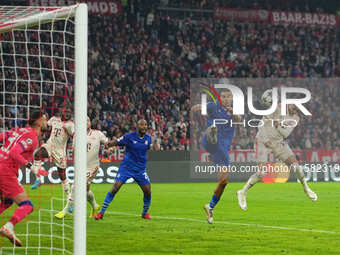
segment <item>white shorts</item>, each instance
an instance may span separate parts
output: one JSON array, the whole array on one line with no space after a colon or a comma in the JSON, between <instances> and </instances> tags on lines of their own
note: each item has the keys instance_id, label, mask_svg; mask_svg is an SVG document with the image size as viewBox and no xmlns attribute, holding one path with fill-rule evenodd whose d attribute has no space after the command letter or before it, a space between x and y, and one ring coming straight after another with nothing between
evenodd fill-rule
<instances>
[{"instance_id":1,"label":"white shorts","mask_svg":"<svg viewBox=\"0 0 340 255\"><path fill-rule=\"evenodd\" d=\"M49 143L46 143L41 146L44 147L48 153L49 156L57 167L65 169L67 166L67 160L66 151L64 150L57 150L53 144Z\"/></svg>"},{"instance_id":2,"label":"white shorts","mask_svg":"<svg viewBox=\"0 0 340 255\"><path fill-rule=\"evenodd\" d=\"M90 185L92 181L95 177L98 171L99 167L98 166L93 168L88 168L87 171L86 175L87 179L87 184Z\"/></svg>"},{"instance_id":3,"label":"white shorts","mask_svg":"<svg viewBox=\"0 0 340 255\"><path fill-rule=\"evenodd\" d=\"M264 163L269 161L268 158L269 153L271 152L273 153L275 158L285 162L289 157L294 156L294 154L288 144L289 143L283 142L285 141L279 142L272 142L274 148L270 148L266 147L264 143L259 141L257 138L254 146L255 146L256 159L258 163L262 162Z\"/></svg>"}]
</instances>

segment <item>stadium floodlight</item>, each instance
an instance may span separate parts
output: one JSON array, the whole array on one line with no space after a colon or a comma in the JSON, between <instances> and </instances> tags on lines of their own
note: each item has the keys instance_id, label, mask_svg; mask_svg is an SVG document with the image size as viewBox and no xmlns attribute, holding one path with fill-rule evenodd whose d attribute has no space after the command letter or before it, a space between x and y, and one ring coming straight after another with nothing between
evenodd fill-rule
<instances>
[{"instance_id":1,"label":"stadium floodlight","mask_svg":"<svg viewBox=\"0 0 340 255\"><path fill-rule=\"evenodd\" d=\"M2 129L8 129L15 126L20 126L28 117L29 108L41 108L53 114L53 109L57 108L68 109L73 108L75 119L75 136L86 138L87 108L87 60L88 12L86 4L78 4L72 6L64 7L0 6L0 109ZM7 249L13 250L12 254L42 254L44 250L49 250L49 254L71 254L82 255L86 254L86 176L81 174L86 167L86 139L76 139L74 163L75 169L75 199L73 239L66 236L67 231L72 233L72 228L63 221L56 221L53 216L55 212L53 205L55 198L49 197L44 194L40 196L41 201L47 198L51 201L38 203L52 205L48 209L37 206L31 218L37 217L37 221L33 220L26 222L26 234L22 234L24 241L24 247L0 247L0 253ZM46 217L45 212L51 216ZM71 243L68 247L67 242Z\"/></svg>"}]
</instances>

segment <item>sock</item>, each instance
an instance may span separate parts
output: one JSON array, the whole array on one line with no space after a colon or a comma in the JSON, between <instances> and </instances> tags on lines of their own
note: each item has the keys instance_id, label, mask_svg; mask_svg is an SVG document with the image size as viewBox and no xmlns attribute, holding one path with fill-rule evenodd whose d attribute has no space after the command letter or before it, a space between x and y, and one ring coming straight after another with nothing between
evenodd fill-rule
<instances>
[{"instance_id":1,"label":"sock","mask_svg":"<svg viewBox=\"0 0 340 255\"><path fill-rule=\"evenodd\" d=\"M70 196L69 191L70 193L70 189L69 184L67 179L66 178L63 182L62 180L62 185L63 189L67 196L68 198Z\"/></svg>"},{"instance_id":2,"label":"sock","mask_svg":"<svg viewBox=\"0 0 340 255\"><path fill-rule=\"evenodd\" d=\"M246 193L247 193L248 190L258 182L262 179L263 175L258 173L253 174L250 178L249 178L247 182L242 189L243 192Z\"/></svg>"},{"instance_id":3,"label":"sock","mask_svg":"<svg viewBox=\"0 0 340 255\"><path fill-rule=\"evenodd\" d=\"M67 199L67 203L64 209L63 208L64 213L68 213L71 206L73 205L74 201L74 191L75 187L73 184L72 187L71 191L68 196Z\"/></svg>"},{"instance_id":4,"label":"sock","mask_svg":"<svg viewBox=\"0 0 340 255\"><path fill-rule=\"evenodd\" d=\"M98 208L98 205L95 199L93 192L90 190L87 192L87 200L91 205L91 206L94 210L97 206Z\"/></svg>"},{"instance_id":5,"label":"sock","mask_svg":"<svg viewBox=\"0 0 340 255\"><path fill-rule=\"evenodd\" d=\"M220 198L219 198L214 195L213 195L211 200L209 204L209 206L211 209L215 209L214 208L217 204L219 202Z\"/></svg>"},{"instance_id":6,"label":"sock","mask_svg":"<svg viewBox=\"0 0 340 255\"><path fill-rule=\"evenodd\" d=\"M68 198L67 203L63 210L65 214L66 212L66 214L70 212L69 211L70 208L73 204L73 200L69 199Z\"/></svg>"},{"instance_id":7,"label":"sock","mask_svg":"<svg viewBox=\"0 0 340 255\"><path fill-rule=\"evenodd\" d=\"M111 192L108 192L106 196L102 206L101 213L104 214L109 205L112 201L115 195L116 194L112 194Z\"/></svg>"},{"instance_id":8,"label":"sock","mask_svg":"<svg viewBox=\"0 0 340 255\"><path fill-rule=\"evenodd\" d=\"M12 216L9 221L15 226L17 223L21 221L30 214L33 210L33 204L28 200L29 201L24 201L20 203L18 208L17 208Z\"/></svg>"},{"instance_id":9,"label":"sock","mask_svg":"<svg viewBox=\"0 0 340 255\"><path fill-rule=\"evenodd\" d=\"M13 204L13 200L8 198L4 199L0 204L0 214L8 208Z\"/></svg>"},{"instance_id":10,"label":"sock","mask_svg":"<svg viewBox=\"0 0 340 255\"><path fill-rule=\"evenodd\" d=\"M14 231L14 226L9 220L4 226L8 229L10 229Z\"/></svg>"},{"instance_id":11,"label":"sock","mask_svg":"<svg viewBox=\"0 0 340 255\"><path fill-rule=\"evenodd\" d=\"M144 215L148 212L151 202L151 195L144 195L143 201L144 203L143 208L142 215Z\"/></svg>"},{"instance_id":12,"label":"sock","mask_svg":"<svg viewBox=\"0 0 340 255\"><path fill-rule=\"evenodd\" d=\"M297 177L302 185L303 185L304 189L308 189L309 188L307 182L304 177L304 172L302 166L301 166L297 164L293 164L292 166L294 170Z\"/></svg>"}]
</instances>

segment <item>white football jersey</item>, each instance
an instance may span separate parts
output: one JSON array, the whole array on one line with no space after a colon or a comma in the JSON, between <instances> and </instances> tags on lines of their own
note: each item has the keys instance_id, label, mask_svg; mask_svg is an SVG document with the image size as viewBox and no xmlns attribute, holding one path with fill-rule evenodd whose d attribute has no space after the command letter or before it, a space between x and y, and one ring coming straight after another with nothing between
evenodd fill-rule
<instances>
[{"instance_id":1,"label":"white football jersey","mask_svg":"<svg viewBox=\"0 0 340 255\"><path fill-rule=\"evenodd\" d=\"M287 126L295 126L295 124L298 124L299 120L299 116L297 115L289 115L287 110L287 115L282 115L281 112L281 107L279 106L275 111L273 114L266 116L263 117L262 120L264 124L263 126L258 128L258 132L256 136L257 140L261 142L265 143L269 141L278 142L282 141L285 138L291 133L294 128L294 127L281 128L283 127L276 128L274 125L274 120L279 121L279 125L281 125L281 122L284 121L283 124ZM280 130L283 130L284 132L280 132Z\"/></svg>"},{"instance_id":2,"label":"white football jersey","mask_svg":"<svg viewBox=\"0 0 340 255\"><path fill-rule=\"evenodd\" d=\"M99 166L99 157L100 145L102 144L106 144L108 141L108 139L101 131L92 129L88 132L87 137L87 168L94 168Z\"/></svg>"},{"instance_id":3,"label":"white football jersey","mask_svg":"<svg viewBox=\"0 0 340 255\"><path fill-rule=\"evenodd\" d=\"M62 121L60 117L53 116L53 117L49 119L47 123L49 125L48 126L52 127L51 133L47 143L51 144L53 150L61 151L65 151L66 149L68 139L73 136L74 132L74 123L71 121Z\"/></svg>"}]
</instances>

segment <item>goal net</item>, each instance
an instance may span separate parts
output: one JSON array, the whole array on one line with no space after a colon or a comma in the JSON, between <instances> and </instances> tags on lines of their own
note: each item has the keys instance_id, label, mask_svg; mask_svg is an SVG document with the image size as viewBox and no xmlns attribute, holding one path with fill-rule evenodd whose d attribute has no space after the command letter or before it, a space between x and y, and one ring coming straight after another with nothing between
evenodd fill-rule
<instances>
[{"instance_id":1,"label":"goal net","mask_svg":"<svg viewBox=\"0 0 340 255\"><path fill-rule=\"evenodd\" d=\"M31 109L41 109L41 114L46 113L49 118L60 112L70 111L74 113L76 135L86 135L87 79L87 49L87 8L85 4L66 7L28 7L0 6L0 127L2 131L25 126ZM17 237L22 241L23 247L15 247L6 239L0 238L0 254L81 254L73 253L75 238L84 241L84 235L76 237L73 224L78 225L78 230L83 231L84 226L79 228L79 224L86 225L82 222L71 216L60 219L55 218L55 214L62 210L66 202L66 196L63 191L57 173L57 168L50 162L46 162L44 166L49 175L41 179L43 185L33 191L31 187L36 177L26 169L20 170L18 178L34 205L35 210L27 219L16 226ZM16 208L16 204L1 214L1 225L5 224ZM68 165L67 171L68 177L74 177L73 160ZM75 200L76 208L75 212L80 218L84 219L81 211L82 201L79 206ZM76 170L85 160L76 155L75 162ZM86 29L77 27L77 22L82 24L80 16L86 17L85 23ZM79 6L85 7L86 14L79 14ZM86 193L81 187L76 193L83 200L80 192ZM42 144L50 136L47 132L43 137ZM83 34L83 41L78 34L80 30ZM85 179L78 176L76 182ZM77 103L74 96L81 98ZM82 68L83 72L81 77L79 73ZM86 155L84 146L83 155ZM78 155L83 151L80 149Z\"/></svg>"}]
</instances>

